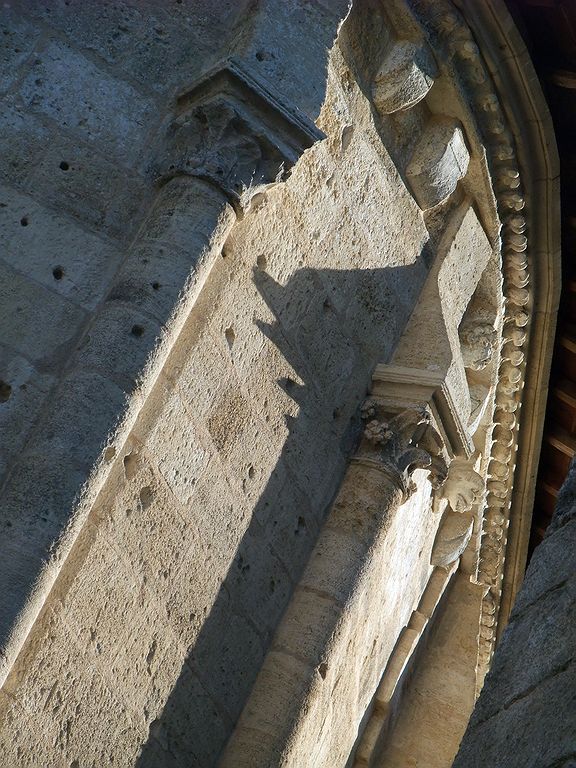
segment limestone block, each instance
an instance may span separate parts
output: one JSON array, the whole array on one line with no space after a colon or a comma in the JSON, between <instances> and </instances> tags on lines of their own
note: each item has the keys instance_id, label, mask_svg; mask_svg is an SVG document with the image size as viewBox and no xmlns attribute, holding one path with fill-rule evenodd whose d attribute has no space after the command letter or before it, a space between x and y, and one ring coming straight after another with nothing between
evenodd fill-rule
<instances>
[{"instance_id":1,"label":"limestone block","mask_svg":"<svg viewBox=\"0 0 576 768\"><path fill-rule=\"evenodd\" d=\"M393 45L376 74L372 88L372 94L375 106L383 114L388 114L404 109L408 109L423 99L433 85L437 70L431 51L423 44L418 45L410 42L398 42Z\"/></svg>"},{"instance_id":2,"label":"limestone block","mask_svg":"<svg viewBox=\"0 0 576 768\"><path fill-rule=\"evenodd\" d=\"M142 232L142 241L188 250L195 265L202 260L203 253L208 251L212 242L220 242L222 234L235 219L232 207L227 203L224 194L212 185L202 180L189 177L176 177L167 182L157 193L153 207L146 220Z\"/></svg>"},{"instance_id":3,"label":"limestone block","mask_svg":"<svg viewBox=\"0 0 576 768\"><path fill-rule=\"evenodd\" d=\"M287 722L294 723L300 703L299 697L293 695L301 680L314 678L314 668L297 658L278 651L272 651L267 655L267 660L259 676L259 687L264 695L257 707L252 707L252 702L248 702L243 718L249 727L265 733L275 734L278 743L277 717L280 712L285 713ZM224 760L223 766L232 765Z\"/></svg>"},{"instance_id":4,"label":"limestone block","mask_svg":"<svg viewBox=\"0 0 576 768\"><path fill-rule=\"evenodd\" d=\"M323 532L322 536L317 545L300 581L300 585L315 590L320 590L333 598L340 603L345 603L348 598L358 576L358 571L365 555L365 545L353 535L336 530L326 528Z\"/></svg>"},{"instance_id":5,"label":"limestone block","mask_svg":"<svg viewBox=\"0 0 576 768\"><path fill-rule=\"evenodd\" d=\"M341 609L334 599L321 596L317 593L308 591L304 588L297 587L281 624L274 638L272 650L298 656L302 660L307 662L311 667L316 667L325 659L326 651L341 613Z\"/></svg>"},{"instance_id":6,"label":"limestone block","mask_svg":"<svg viewBox=\"0 0 576 768\"><path fill-rule=\"evenodd\" d=\"M100 302L121 258L121 253L106 240L92 234L63 216L37 204L31 197L18 194L6 188L0 188L0 235L4 244L2 258L13 267L53 291L90 310L94 309ZM59 171L56 165L54 172Z\"/></svg>"},{"instance_id":7,"label":"limestone block","mask_svg":"<svg viewBox=\"0 0 576 768\"><path fill-rule=\"evenodd\" d=\"M223 391L232 374L230 358L215 344L212 336L206 332L202 332L192 340L194 348L187 358L178 362L175 370L171 371L171 375L177 379L177 386L186 406L195 416L199 421L207 414L217 408ZM211 365L205 364L208 359Z\"/></svg>"},{"instance_id":8,"label":"limestone block","mask_svg":"<svg viewBox=\"0 0 576 768\"><path fill-rule=\"evenodd\" d=\"M153 196L153 188L142 177L122 166L110 161L109 153L69 138L56 135L51 140L41 160L35 164L33 172L22 186L37 197L42 196L49 200L54 207L95 229L123 242L130 240Z\"/></svg>"},{"instance_id":9,"label":"limestone block","mask_svg":"<svg viewBox=\"0 0 576 768\"><path fill-rule=\"evenodd\" d=\"M21 275L4 263L0 262L0 338L12 348L33 361L42 361L45 371L60 370L62 358L69 351L70 345L78 334L86 317L85 313L82 309L32 280Z\"/></svg>"},{"instance_id":10,"label":"limestone block","mask_svg":"<svg viewBox=\"0 0 576 768\"><path fill-rule=\"evenodd\" d=\"M76 371L63 381L59 390L59 408L52 408L40 426L32 449L34 453L53 457L53 460L83 468L88 471L95 463L104 447L110 434L116 426L126 404L125 392L115 384L97 373Z\"/></svg>"},{"instance_id":11,"label":"limestone block","mask_svg":"<svg viewBox=\"0 0 576 768\"><path fill-rule=\"evenodd\" d=\"M161 714L151 725L149 733L151 738L157 742L165 753L164 761L159 765L171 765L175 758L178 765L192 764L200 766L214 765L227 734L227 726L214 703L203 685L185 663Z\"/></svg>"},{"instance_id":12,"label":"limestone block","mask_svg":"<svg viewBox=\"0 0 576 768\"><path fill-rule=\"evenodd\" d=\"M25 180L30 170L34 169L44 154L49 135L49 131L12 96L2 99L0 113L0 173L7 182L21 186Z\"/></svg>"},{"instance_id":13,"label":"limestone block","mask_svg":"<svg viewBox=\"0 0 576 768\"><path fill-rule=\"evenodd\" d=\"M37 768L40 762L48 764L52 754L52 746L45 741L41 733L36 729L33 718L27 715L16 700L0 691L0 721L3 725L0 729L0 749L5 765L17 768Z\"/></svg>"},{"instance_id":14,"label":"limestone block","mask_svg":"<svg viewBox=\"0 0 576 768\"><path fill-rule=\"evenodd\" d=\"M195 486L210 458L210 454L199 438L198 431L189 416L178 393L172 391L167 396L165 401L159 409L156 424L147 435L141 436L149 453L156 458L157 466L172 492L184 507L188 506Z\"/></svg>"},{"instance_id":15,"label":"limestone block","mask_svg":"<svg viewBox=\"0 0 576 768\"><path fill-rule=\"evenodd\" d=\"M205 242L190 243L191 251L173 246L138 241L128 255L114 282L109 298L134 306L137 310L152 316L160 323L166 323L177 306L179 299L185 291L188 282L193 279L196 265L195 257L205 246Z\"/></svg>"},{"instance_id":16,"label":"limestone block","mask_svg":"<svg viewBox=\"0 0 576 768\"><path fill-rule=\"evenodd\" d=\"M114 507L106 521L106 535L123 553L136 580L145 583L163 607L167 598L172 595L173 586L172 582L180 568L184 556L193 543L193 533L190 523L183 518L177 502L161 477L149 465L142 461L130 482L116 497Z\"/></svg>"},{"instance_id":17,"label":"limestone block","mask_svg":"<svg viewBox=\"0 0 576 768\"><path fill-rule=\"evenodd\" d=\"M298 418L289 424L290 435L284 446L283 457L288 468L303 492L307 495L318 520L323 518L327 505L334 495L346 463L342 450L347 446L342 444L342 435L337 433L334 424L333 414L319 418L313 401L309 407L303 408ZM328 455L329 461L323 462Z\"/></svg>"},{"instance_id":18,"label":"limestone block","mask_svg":"<svg viewBox=\"0 0 576 768\"><path fill-rule=\"evenodd\" d=\"M76 361L77 366L83 369L95 369L127 390L131 389L150 356L160 335L160 327L156 321L118 302L109 301L100 310L88 334L82 341L77 354Z\"/></svg>"},{"instance_id":19,"label":"limestone block","mask_svg":"<svg viewBox=\"0 0 576 768\"><path fill-rule=\"evenodd\" d=\"M265 541L262 533L254 525L249 527L239 544L225 582L226 588L229 592L234 605L250 618L255 626L262 632L273 632L288 602L292 589L292 582L281 562Z\"/></svg>"},{"instance_id":20,"label":"limestone block","mask_svg":"<svg viewBox=\"0 0 576 768\"><path fill-rule=\"evenodd\" d=\"M228 286L222 288L219 294L219 311L210 323L209 328L216 342L229 356L239 379L244 379L259 363L266 341L262 328L262 321L268 314L251 282L246 282L242 279L237 281L231 276Z\"/></svg>"},{"instance_id":21,"label":"limestone block","mask_svg":"<svg viewBox=\"0 0 576 768\"><path fill-rule=\"evenodd\" d=\"M0 93L7 91L20 75L20 68L32 52L41 33L40 29L17 12L17 8L12 8L8 5L4 5L0 14L0 34L2 34L3 45L0 54Z\"/></svg>"},{"instance_id":22,"label":"limestone block","mask_svg":"<svg viewBox=\"0 0 576 768\"><path fill-rule=\"evenodd\" d=\"M432 208L444 201L454 192L458 183L466 174L470 157L462 128L458 123L438 118L429 123L426 130L420 139L406 168L406 174L412 192L420 207L424 210Z\"/></svg>"},{"instance_id":23,"label":"limestone block","mask_svg":"<svg viewBox=\"0 0 576 768\"><path fill-rule=\"evenodd\" d=\"M262 641L249 621L218 602L209 613L197 641L190 652L189 663L201 678L203 684L220 711L227 714L232 721L236 721L242 710L264 658L264 649ZM203 726L202 717L196 721L195 730L201 730Z\"/></svg>"},{"instance_id":24,"label":"limestone block","mask_svg":"<svg viewBox=\"0 0 576 768\"><path fill-rule=\"evenodd\" d=\"M276 469L270 479L263 497L254 509L254 513L261 522L264 537L282 563L295 584L298 580L307 562L319 532L318 517L311 508L307 497L300 489L290 474L277 473Z\"/></svg>"},{"instance_id":25,"label":"limestone block","mask_svg":"<svg viewBox=\"0 0 576 768\"><path fill-rule=\"evenodd\" d=\"M130 632L109 666L109 674L114 683L114 690L126 705L132 719L139 727L146 728L160 715L181 672L185 657L183 650L179 647L165 622L155 609L154 603L150 601L139 612L127 614L126 621L130 627Z\"/></svg>"},{"instance_id":26,"label":"limestone block","mask_svg":"<svg viewBox=\"0 0 576 768\"><path fill-rule=\"evenodd\" d=\"M223 457L229 455L236 442L240 439L246 425L252 417L250 405L243 393L232 381L225 390L221 392L214 404L207 419L207 427L215 447Z\"/></svg>"},{"instance_id":27,"label":"limestone block","mask_svg":"<svg viewBox=\"0 0 576 768\"><path fill-rule=\"evenodd\" d=\"M8 463L18 456L37 418L47 395L55 382L54 377L40 372L27 360L0 344L0 430L4 435L9 435L11 439L3 441L0 450L0 475L4 472Z\"/></svg>"},{"instance_id":28,"label":"limestone block","mask_svg":"<svg viewBox=\"0 0 576 768\"><path fill-rule=\"evenodd\" d=\"M71 129L83 139L107 148L114 154L129 164L134 162L140 151L145 138L149 121L153 119L154 105L125 81L111 76L88 59L75 51L65 41L52 41L36 58L20 89L21 96L25 104L34 112L40 113L51 119L62 128Z\"/></svg>"},{"instance_id":29,"label":"limestone block","mask_svg":"<svg viewBox=\"0 0 576 768\"><path fill-rule=\"evenodd\" d=\"M112 692L112 685L104 679L103 675L88 667L86 674L79 677L62 703L62 709L56 719L50 711L37 719L48 738L52 737L56 754L62 755L69 764L84 762L89 765L109 765L118 760L118 755L122 755L127 764L135 763L146 733L137 727L130 718L125 707Z\"/></svg>"},{"instance_id":30,"label":"limestone block","mask_svg":"<svg viewBox=\"0 0 576 768\"><path fill-rule=\"evenodd\" d=\"M295 382L291 389L298 391L298 374L273 343L266 340L257 363L247 371L243 383L243 387L259 415L264 421L274 436L283 441L287 438L289 431L289 421L297 418L301 406L290 394L291 386L285 387L288 380Z\"/></svg>"},{"instance_id":31,"label":"limestone block","mask_svg":"<svg viewBox=\"0 0 576 768\"><path fill-rule=\"evenodd\" d=\"M78 572L62 598L63 616L76 635L78 645L84 654L108 668L132 630L131 624L143 609L143 602L135 576L118 556L118 552L101 532L91 528L85 528L72 555Z\"/></svg>"}]
</instances>

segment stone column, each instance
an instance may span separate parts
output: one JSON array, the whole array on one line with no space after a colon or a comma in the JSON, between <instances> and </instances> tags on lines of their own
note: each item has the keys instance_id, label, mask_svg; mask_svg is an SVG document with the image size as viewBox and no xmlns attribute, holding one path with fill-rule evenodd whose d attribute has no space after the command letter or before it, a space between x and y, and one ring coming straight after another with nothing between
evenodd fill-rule
<instances>
[{"instance_id":1,"label":"stone column","mask_svg":"<svg viewBox=\"0 0 576 768\"><path fill-rule=\"evenodd\" d=\"M411 408L391 416L375 401L368 401L363 410L365 425L361 445L352 460L304 574L281 623L250 698L223 757L220 768L290 765L344 765L356 737L357 729L382 672L382 668L405 621L398 616L397 627L392 616L382 618L386 587L382 572L393 567L394 525L399 506L417 489L412 476L417 469L427 469L433 486L440 484L445 476L442 440L432 426L429 412L423 408ZM339 713L330 714L337 702Z\"/></svg>"},{"instance_id":2,"label":"stone column","mask_svg":"<svg viewBox=\"0 0 576 768\"><path fill-rule=\"evenodd\" d=\"M277 97L234 63L230 62L209 74L178 100L157 148L153 170L158 188L156 198L107 295L77 348L70 355L57 394L57 406L45 415L6 485L0 506L4 557L0 565L0 684L5 679L52 587L73 544L107 478L113 460L127 438L142 405L155 382L233 224L264 186L281 179L306 148L324 135L306 117L282 104Z\"/></svg>"}]
</instances>

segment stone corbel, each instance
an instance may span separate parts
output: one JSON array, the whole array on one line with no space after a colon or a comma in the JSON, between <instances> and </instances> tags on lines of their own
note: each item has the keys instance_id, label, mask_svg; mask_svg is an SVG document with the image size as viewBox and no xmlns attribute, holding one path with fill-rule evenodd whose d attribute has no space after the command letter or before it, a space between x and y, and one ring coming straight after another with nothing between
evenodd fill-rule
<instances>
[{"instance_id":1,"label":"stone corbel","mask_svg":"<svg viewBox=\"0 0 576 768\"><path fill-rule=\"evenodd\" d=\"M160 183L164 183L177 176L190 176L206 180L220 189L237 210L245 208L253 191L262 186L283 179L305 149L324 137L323 133L304 115L285 106L269 89L256 80L235 61L229 60L222 66L208 73L190 90L178 98L176 114L169 126L163 147L163 155L155 170Z\"/></svg>"},{"instance_id":2,"label":"stone corbel","mask_svg":"<svg viewBox=\"0 0 576 768\"><path fill-rule=\"evenodd\" d=\"M447 479L442 489L442 498L446 501L447 506L433 546L431 557L431 564L443 568L448 568L463 555L471 539L474 529L475 518L471 512L480 502L484 496L485 482L481 475L475 471L470 461L464 461L456 459L450 466Z\"/></svg>"}]
</instances>

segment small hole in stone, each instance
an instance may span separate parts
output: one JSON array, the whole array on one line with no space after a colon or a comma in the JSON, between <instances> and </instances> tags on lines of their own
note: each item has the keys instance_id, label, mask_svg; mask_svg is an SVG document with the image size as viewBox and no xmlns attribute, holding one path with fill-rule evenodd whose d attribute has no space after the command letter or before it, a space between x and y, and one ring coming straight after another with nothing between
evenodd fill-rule
<instances>
[{"instance_id":1,"label":"small hole in stone","mask_svg":"<svg viewBox=\"0 0 576 768\"><path fill-rule=\"evenodd\" d=\"M9 399L11 395L12 389L11 385L4 381L0 379L0 402L5 402Z\"/></svg>"},{"instance_id":2,"label":"small hole in stone","mask_svg":"<svg viewBox=\"0 0 576 768\"><path fill-rule=\"evenodd\" d=\"M54 279L58 281L62 279L64 275L64 271L62 267L61 266L57 266L53 268L52 272Z\"/></svg>"},{"instance_id":3,"label":"small hole in stone","mask_svg":"<svg viewBox=\"0 0 576 768\"><path fill-rule=\"evenodd\" d=\"M140 325L136 324L132 326L131 330L131 334L136 337L141 337L144 333L144 327Z\"/></svg>"},{"instance_id":4,"label":"small hole in stone","mask_svg":"<svg viewBox=\"0 0 576 768\"><path fill-rule=\"evenodd\" d=\"M267 261L264 255L262 254L257 257L257 265L260 270L265 270L267 265Z\"/></svg>"},{"instance_id":5,"label":"small hole in stone","mask_svg":"<svg viewBox=\"0 0 576 768\"><path fill-rule=\"evenodd\" d=\"M151 284L153 285L152 286L153 290L159 290L160 288L161 287L159 282L155 282Z\"/></svg>"},{"instance_id":6,"label":"small hole in stone","mask_svg":"<svg viewBox=\"0 0 576 768\"><path fill-rule=\"evenodd\" d=\"M326 677L328 669L328 666L326 662L322 662L318 667L318 672L323 681Z\"/></svg>"},{"instance_id":7,"label":"small hole in stone","mask_svg":"<svg viewBox=\"0 0 576 768\"><path fill-rule=\"evenodd\" d=\"M27 217L25 216L21 218L20 223L22 227L28 226L29 222Z\"/></svg>"},{"instance_id":8,"label":"small hole in stone","mask_svg":"<svg viewBox=\"0 0 576 768\"><path fill-rule=\"evenodd\" d=\"M70 170L69 169L70 167L68 162L64 161L61 161L59 165L60 169L64 171Z\"/></svg>"},{"instance_id":9,"label":"small hole in stone","mask_svg":"<svg viewBox=\"0 0 576 768\"><path fill-rule=\"evenodd\" d=\"M105 448L104 455L104 457L105 461L109 461L113 460L116 454L116 449L112 446Z\"/></svg>"},{"instance_id":10,"label":"small hole in stone","mask_svg":"<svg viewBox=\"0 0 576 768\"><path fill-rule=\"evenodd\" d=\"M148 485L147 487L142 488L139 494L139 498L143 509L147 509L152 503L154 496L152 489Z\"/></svg>"},{"instance_id":11,"label":"small hole in stone","mask_svg":"<svg viewBox=\"0 0 576 768\"><path fill-rule=\"evenodd\" d=\"M123 460L124 468L125 475L127 480L130 480L136 475L138 467L138 453L129 453L125 455Z\"/></svg>"},{"instance_id":12,"label":"small hole in stone","mask_svg":"<svg viewBox=\"0 0 576 768\"><path fill-rule=\"evenodd\" d=\"M298 535L307 529L305 518L299 515L297 523L297 526L295 530L295 534Z\"/></svg>"},{"instance_id":13,"label":"small hole in stone","mask_svg":"<svg viewBox=\"0 0 576 768\"><path fill-rule=\"evenodd\" d=\"M253 478L255 474L255 470L253 466L250 466L248 469L248 476L251 480Z\"/></svg>"},{"instance_id":14,"label":"small hole in stone","mask_svg":"<svg viewBox=\"0 0 576 768\"><path fill-rule=\"evenodd\" d=\"M235 333L232 327L230 327L225 330L225 337L230 350L231 350L234 344L235 340Z\"/></svg>"}]
</instances>

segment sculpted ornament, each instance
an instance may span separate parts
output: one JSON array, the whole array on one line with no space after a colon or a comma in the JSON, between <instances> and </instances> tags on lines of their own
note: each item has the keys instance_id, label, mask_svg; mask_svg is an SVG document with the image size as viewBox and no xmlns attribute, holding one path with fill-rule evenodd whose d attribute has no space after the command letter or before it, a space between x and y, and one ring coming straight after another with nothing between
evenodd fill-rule
<instances>
[{"instance_id":1,"label":"sculpted ornament","mask_svg":"<svg viewBox=\"0 0 576 768\"><path fill-rule=\"evenodd\" d=\"M375 400L369 400L362 406L362 418L366 422L360 447L355 459L378 463L390 476L406 498L416 489L411 476L416 469L428 469L430 482L434 488L440 487L446 478L447 468L443 456L443 440L432 426L429 412L424 407L407 409L393 416L385 415L382 407Z\"/></svg>"},{"instance_id":2,"label":"sculpted ornament","mask_svg":"<svg viewBox=\"0 0 576 768\"><path fill-rule=\"evenodd\" d=\"M464 461L456 459L450 465L447 478L442 490L442 497L447 500L450 507L454 512L461 513L470 511L482 498L485 486L484 479L472 467L469 461Z\"/></svg>"},{"instance_id":3,"label":"sculpted ornament","mask_svg":"<svg viewBox=\"0 0 576 768\"><path fill-rule=\"evenodd\" d=\"M497 341L497 332L491 324L487 323L468 323L461 328L459 332L464 367L476 371L483 370L490 362L494 354Z\"/></svg>"},{"instance_id":4,"label":"sculpted ornament","mask_svg":"<svg viewBox=\"0 0 576 768\"><path fill-rule=\"evenodd\" d=\"M475 521L469 511L482 499L484 491L484 480L472 467L468 461L454 460L450 466L447 479L444 485L442 493L443 498L447 500L448 506L437 534L431 554L431 565L447 568L463 554L472 536Z\"/></svg>"}]
</instances>

